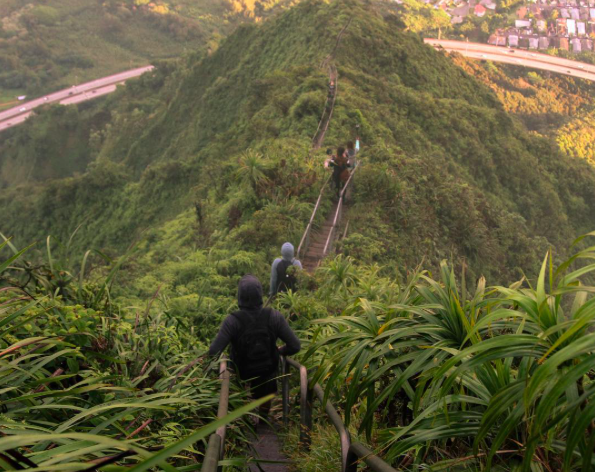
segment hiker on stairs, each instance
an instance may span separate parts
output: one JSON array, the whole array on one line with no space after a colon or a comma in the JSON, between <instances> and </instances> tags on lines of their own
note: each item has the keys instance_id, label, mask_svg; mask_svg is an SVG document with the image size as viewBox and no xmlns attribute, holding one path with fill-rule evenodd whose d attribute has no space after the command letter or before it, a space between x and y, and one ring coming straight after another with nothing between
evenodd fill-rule
<instances>
[{"instance_id":1,"label":"hiker on stairs","mask_svg":"<svg viewBox=\"0 0 595 472\"><path fill-rule=\"evenodd\" d=\"M282 258L278 258L274 260L271 270L270 289L270 295L273 296L280 292L286 292L289 290L296 291L297 280L294 274L289 269L294 266L302 270L302 263L294 257L294 247L290 242L286 242L282 246L281 250Z\"/></svg>"},{"instance_id":2,"label":"hiker on stairs","mask_svg":"<svg viewBox=\"0 0 595 472\"><path fill-rule=\"evenodd\" d=\"M333 170L333 174L332 178L336 189L337 195L338 197L343 186L349 178L348 161L346 155L346 151L344 147L339 147L337 150L337 154L330 160L329 165Z\"/></svg>"},{"instance_id":3,"label":"hiker on stairs","mask_svg":"<svg viewBox=\"0 0 595 472\"><path fill-rule=\"evenodd\" d=\"M346 152L348 161L348 166L352 169L356 167L356 156L360 149L360 142L358 137L355 142L351 141L347 142L346 148L347 148Z\"/></svg>"},{"instance_id":4,"label":"hiker on stairs","mask_svg":"<svg viewBox=\"0 0 595 472\"><path fill-rule=\"evenodd\" d=\"M252 398L257 399L277 392L277 380L280 355L287 356L297 353L301 347L300 342L281 313L271 308L263 308L263 289L259 280L254 275L246 275L239 281L238 300L239 310L226 317L216 337L209 348L209 356L219 356L231 342L231 360L235 370L241 379L248 382ZM271 402L267 402L260 407L259 414L266 420L271 407ZM277 347L277 338L287 343L283 346Z\"/></svg>"}]
</instances>

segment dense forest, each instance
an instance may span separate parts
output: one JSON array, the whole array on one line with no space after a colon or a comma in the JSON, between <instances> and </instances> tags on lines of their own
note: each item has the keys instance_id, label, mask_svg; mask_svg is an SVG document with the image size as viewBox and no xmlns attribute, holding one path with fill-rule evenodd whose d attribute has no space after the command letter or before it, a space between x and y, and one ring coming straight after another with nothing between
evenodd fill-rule
<instances>
[{"instance_id":1,"label":"dense forest","mask_svg":"<svg viewBox=\"0 0 595 472\"><path fill-rule=\"evenodd\" d=\"M353 431L394 465L410 471L430 466L437 470L549 470L591 470L593 303L589 275L594 267L578 268L594 256L588 238L574 239L595 229L595 168L587 161L588 141L575 148L569 138L581 125L560 112L558 119L531 120L532 97L541 93L539 75L523 91L520 77L453 59L426 46L400 17L374 3L354 0L330 2L307 0L270 20L241 26L214 50L199 49L177 62L157 62L155 71L130 82L109 97L77 107L47 107L22 126L6 132L0 145L0 231L7 240L0 249L0 338L6 380L0 399L9 406L2 423L11 441L0 437L0 450L55 470L85 470L89 463L125 451L108 470L147 470L160 463L164 470L198 470L210 421L215 415L218 383L207 360L197 363L224 316L234 308L238 278L250 272L265 280L283 242L298 243L326 177L324 150L309 152L327 94L328 71L321 65L331 53L339 75L339 93L325 145L337 146L354 137L358 124L362 143L360 165L344 219L350 224L336 251L314 274L302 274L299 289L274 301L300 331L306 346L302 358L339 406ZM336 444L315 443L312 457L296 457L305 471L335 459ZM235 423L227 456L242 458L243 429ZM558 97L582 96L577 84L560 81ZM237 417L246 410L242 391L232 397ZM327 196L316 225L333 203Z\"/></svg>"}]
</instances>

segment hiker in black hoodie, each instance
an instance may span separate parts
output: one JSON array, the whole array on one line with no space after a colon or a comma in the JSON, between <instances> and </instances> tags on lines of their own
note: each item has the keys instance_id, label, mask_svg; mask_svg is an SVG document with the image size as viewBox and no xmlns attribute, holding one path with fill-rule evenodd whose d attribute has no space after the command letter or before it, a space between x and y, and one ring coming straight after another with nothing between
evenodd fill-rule
<instances>
[{"instance_id":1,"label":"hiker in black hoodie","mask_svg":"<svg viewBox=\"0 0 595 472\"><path fill-rule=\"evenodd\" d=\"M261 283L255 276L247 275L240 280L238 291L238 303L240 310L226 317L216 337L209 348L209 356L218 356L231 342L231 360L241 379L250 382L251 393L253 398L257 399L277 392L277 382L279 359L279 355L292 355L298 352L301 347L299 340L289 326L283 315L272 308L263 308L263 291ZM271 406L271 402L267 402L260 407L260 415L266 418ZM276 347L277 338L287 343L283 346Z\"/></svg>"}]
</instances>

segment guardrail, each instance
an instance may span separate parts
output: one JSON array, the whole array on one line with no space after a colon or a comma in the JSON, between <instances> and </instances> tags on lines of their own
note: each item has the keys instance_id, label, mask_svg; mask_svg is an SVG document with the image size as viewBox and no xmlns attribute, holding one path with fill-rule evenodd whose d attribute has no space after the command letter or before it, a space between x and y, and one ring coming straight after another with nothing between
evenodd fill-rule
<instances>
[{"instance_id":1,"label":"guardrail","mask_svg":"<svg viewBox=\"0 0 595 472\"><path fill-rule=\"evenodd\" d=\"M351 172L350 176L342 190L339 197L339 200L333 221L331 229L327 238L323 252L323 257L325 257L332 251L336 232L340 224L342 218L343 212L344 201L346 193L352 181L354 175L359 166L357 164Z\"/></svg>"},{"instance_id":2,"label":"guardrail","mask_svg":"<svg viewBox=\"0 0 595 472\"><path fill-rule=\"evenodd\" d=\"M300 446L306 451L310 449L311 439L313 400L314 394L322 404L324 400L324 391L317 382L313 386L309 385L307 368L290 358L282 357L282 387L283 413L284 423L288 425L289 409L289 384L290 368L296 369L300 376ZM336 430L340 437L341 447L341 472L357 472L358 463L361 459L373 472L398 472L364 445L358 442L352 443L350 435L339 414L331 403L327 401L323 406L329 420Z\"/></svg>"},{"instance_id":3,"label":"guardrail","mask_svg":"<svg viewBox=\"0 0 595 472\"><path fill-rule=\"evenodd\" d=\"M320 206L321 201L325 190L332 176L329 176L324 183L319 194L318 198L312 213L311 217L302 237L297 251L297 258L302 259L305 255L308 249L310 242L310 238L313 227L314 221Z\"/></svg>"},{"instance_id":4,"label":"guardrail","mask_svg":"<svg viewBox=\"0 0 595 472\"><path fill-rule=\"evenodd\" d=\"M306 451L310 450L312 423L313 400L314 394L322 404L324 400L324 392L321 386L316 383L312 386L309 382L307 368L291 358L281 356L282 378L282 402L283 420L285 425L289 425L289 379L292 367L299 372L300 380L300 447ZM398 471L385 462L364 445L358 442L352 443L350 435L335 407L328 400L324 405L324 409L329 420L336 430L340 437L341 447L341 472L357 472L358 464L361 460L374 472L396 472ZM224 458L224 448L226 432L226 426L222 426L210 436L200 472L216 472L218 468L218 462ZM222 360L220 366L220 377L222 381L218 411L218 419L226 416L228 412L230 375L226 360Z\"/></svg>"},{"instance_id":5,"label":"guardrail","mask_svg":"<svg viewBox=\"0 0 595 472\"><path fill-rule=\"evenodd\" d=\"M215 433L210 436L201 470L201 472L217 472L219 460L223 459L226 433L226 424L217 429ZM222 380L217 417L222 418L228 414L229 397L230 374L227 365L227 360L222 359L220 366L219 376Z\"/></svg>"}]
</instances>

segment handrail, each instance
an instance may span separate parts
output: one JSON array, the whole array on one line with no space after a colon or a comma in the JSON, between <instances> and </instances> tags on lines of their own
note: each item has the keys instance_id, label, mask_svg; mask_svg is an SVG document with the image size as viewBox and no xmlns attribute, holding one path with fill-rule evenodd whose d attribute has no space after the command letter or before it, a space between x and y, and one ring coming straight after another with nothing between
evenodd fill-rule
<instances>
[{"instance_id":1,"label":"handrail","mask_svg":"<svg viewBox=\"0 0 595 472\"><path fill-rule=\"evenodd\" d=\"M204 460L202 465L201 472L216 472L218 469L218 463L224 456L224 451L226 432L226 424L218 428L209 438ZM222 380L217 417L222 418L228 414L229 397L230 374L227 365L227 359L222 359L220 365L219 376Z\"/></svg>"},{"instance_id":2,"label":"handrail","mask_svg":"<svg viewBox=\"0 0 595 472\"><path fill-rule=\"evenodd\" d=\"M312 417L312 394L313 392L322 404L324 400L324 392L321 386L316 383L311 388L308 381L307 369L293 359L286 357L282 357L282 373L283 415L285 424L288 425L289 405L289 382L290 366L300 372L300 444L304 450L309 450L311 441ZM358 442L352 443L349 432L345 426L339 414L331 403L327 401L324 405L324 409L329 419L339 434L341 442L341 472L357 472L358 461L363 460L373 472L397 472L396 470L376 455L364 445Z\"/></svg>"},{"instance_id":3,"label":"handrail","mask_svg":"<svg viewBox=\"0 0 595 472\"><path fill-rule=\"evenodd\" d=\"M311 386L308 379L307 368L291 358L283 356L281 358L282 374L282 389L283 417L286 427L289 421L289 382L290 368L296 369L300 375L300 446L305 450L309 450L311 445L313 397L314 394L322 404L325 395L321 386L317 383ZM357 472L358 461L363 460L373 472L398 472L362 444L357 442L352 443L350 435L339 414L333 405L328 400L324 405L324 409L330 421L337 431L340 437L341 447L341 472ZM220 427L210 436L200 472L217 472L219 461L223 459L226 431L226 425ZM220 376L222 380L217 417L221 418L227 415L229 402L230 373L227 367L227 359L222 359L220 365Z\"/></svg>"},{"instance_id":4,"label":"handrail","mask_svg":"<svg viewBox=\"0 0 595 472\"><path fill-rule=\"evenodd\" d=\"M327 97L321 118L319 121L317 129L312 139L312 146L309 153L320 148L322 141L319 136L324 137L328 128L334 109L334 105L338 91L338 75L334 66L329 65L329 71L330 79L334 80L335 88L330 105L330 112L326 111L329 109L329 101L331 97L327 95ZM314 208L309 222L304 232L297 250L297 258L299 259L305 256L305 252L309 245L309 241L313 223L320 205L321 200L325 190L331 177L329 176L322 186L321 190ZM321 126L326 119L326 125L321 135L320 132ZM328 118L327 120L326 117L328 112Z\"/></svg>"},{"instance_id":5,"label":"handrail","mask_svg":"<svg viewBox=\"0 0 595 472\"><path fill-rule=\"evenodd\" d=\"M320 205L321 200L323 196L325 190L332 176L329 176L323 185L320 192L316 203L312 213L311 217L302 237L297 251L297 255L298 259L304 256L302 249L306 251L309 245L309 239L313 224Z\"/></svg>"},{"instance_id":6,"label":"handrail","mask_svg":"<svg viewBox=\"0 0 595 472\"><path fill-rule=\"evenodd\" d=\"M319 121L317 129L311 141L312 145L310 152L314 151L320 147L316 140L319 135L320 129L322 124L325 120L326 115L329 108L329 102L331 98L327 93L327 98L324 105L323 112ZM324 133L325 135L328 128L328 124L332 116L332 108L334 108L334 105L338 91L338 78L336 73L336 69L331 68L329 65L329 79L333 81L333 72L335 72L334 83L335 81L335 90L332 98L332 102L330 106L331 110L331 114L328 118Z\"/></svg>"},{"instance_id":7,"label":"handrail","mask_svg":"<svg viewBox=\"0 0 595 472\"><path fill-rule=\"evenodd\" d=\"M359 166L356 165L350 175L350 176L342 190L339 197L339 200L333 221L323 252L323 258L329 253L332 246L332 242L334 234L341 219L342 215L342 211L344 199L347 190L351 182L356 171Z\"/></svg>"}]
</instances>

